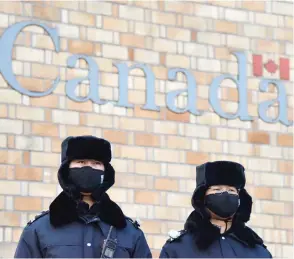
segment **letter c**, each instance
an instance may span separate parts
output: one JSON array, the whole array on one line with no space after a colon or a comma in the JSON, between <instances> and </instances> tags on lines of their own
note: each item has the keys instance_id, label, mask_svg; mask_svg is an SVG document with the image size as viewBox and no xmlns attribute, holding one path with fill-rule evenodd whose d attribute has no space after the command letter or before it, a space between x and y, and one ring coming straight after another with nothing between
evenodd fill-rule
<instances>
[{"instance_id":1,"label":"letter c","mask_svg":"<svg viewBox=\"0 0 294 259\"><path fill-rule=\"evenodd\" d=\"M38 26L44 29L48 34L51 38L55 46L56 53L60 50L58 35L56 29L48 27L47 25L40 23L36 21L26 21L18 23L13 25L6 29L2 36L0 40L0 71L5 79L12 88L21 93L28 96L35 97L42 97L51 94L57 86L61 77L56 78L52 87L44 92L36 92L30 91L22 87L18 82L15 77L13 73L12 66L12 54L13 46L17 36L25 27L33 25Z\"/></svg>"}]
</instances>

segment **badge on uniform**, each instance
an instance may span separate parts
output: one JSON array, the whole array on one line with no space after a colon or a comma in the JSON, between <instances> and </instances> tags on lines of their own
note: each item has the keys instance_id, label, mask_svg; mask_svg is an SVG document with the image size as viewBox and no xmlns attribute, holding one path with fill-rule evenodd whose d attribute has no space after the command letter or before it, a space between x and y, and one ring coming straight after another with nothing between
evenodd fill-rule
<instances>
[{"instance_id":1,"label":"badge on uniform","mask_svg":"<svg viewBox=\"0 0 294 259\"><path fill-rule=\"evenodd\" d=\"M113 227L114 226L111 226L107 237L104 241L101 256L101 258L113 258L114 254L116 250L117 245L117 241L116 239L112 239L110 238Z\"/></svg>"},{"instance_id":2,"label":"badge on uniform","mask_svg":"<svg viewBox=\"0 0 294 259\"><path fill-rule=\"evenodd\" d=\"M169 233L168 233L171 240L171 241L178 238L179 236L180 238L181 233L178 231L174 230L170 230Z\"/></svg>"},{"instance_id":3,"label":"badge on uniform","mask_svg":"<svg viewBox=\"0 0 294 259\"><path fill-rule=\"evenodd\" d=\"M184 230L180 231L173 230L169 231L169 237L168 242L173 242L175 240L180 239L182 235L186 233L186 231Z\"/></svg>"}]
</instances>

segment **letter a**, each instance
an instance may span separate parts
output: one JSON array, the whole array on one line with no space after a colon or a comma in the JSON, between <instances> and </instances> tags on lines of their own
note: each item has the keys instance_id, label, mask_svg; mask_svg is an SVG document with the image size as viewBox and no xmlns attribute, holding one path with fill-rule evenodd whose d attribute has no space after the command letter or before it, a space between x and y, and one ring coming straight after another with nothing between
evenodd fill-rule
<instances>
[{"instance_id":1,"label":"letter a","mask_svg":"<svg viewBox=\"0 0 294 259\"><path fill-rule=\"evenodd\" d=\"M211 84L209 94L209 100L212 107L217 114L224 118L228 119L232 119L239 118L244 121L247 120L254 120L248 113L247 104L247 93L246 89L247 85L247 79L246 58L244 53L237 52L232 54L237 57L239 66L238 69L238 79L234 78L233 76L228 74L219 76L215 78ZM236 83L238 89L239 97L239 103L237 112L234 114L229 114L224 112L221 107L220 102L218 98L218 89L221 83L224 79L229 79Z\"/></svg>"}]
</instances>

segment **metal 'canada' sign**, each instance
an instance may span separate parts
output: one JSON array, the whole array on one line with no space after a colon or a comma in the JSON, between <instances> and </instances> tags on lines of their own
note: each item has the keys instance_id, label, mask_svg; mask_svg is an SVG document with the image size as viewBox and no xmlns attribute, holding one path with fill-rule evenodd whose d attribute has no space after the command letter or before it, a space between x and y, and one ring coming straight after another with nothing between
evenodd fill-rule
<instances>
[{"instance_id":1,"label":"metal 'canada' sign","mask_svg":"<svg viewBox=\"0 0 294 259\"><path fill-rule=\"evenodd\" d=\"M254 118L248 114L247 89L247 62L246 55L240 51L232 54L237 58L238 66L238 76L235 77L229 74L219 75L212 80L209 90L209 101L214 111L220 116L227 119L234 119L238 118L243 121L252 121ZM60 44L57 30L37 21L24 21L13 25L5 30L0 40L0 71L4 78L12 88L22 94L32 97L43 97L51 94L58 85L60 78L55 79L50 89L43 92L35 92L27 90L20 85L13 73L12 64L12 52L15 40L20 32L27 26L38 26L42 28L47 32L54 44L57 54L60 50ZM67 66L73 68L78 60L83 59L88 65L89 71L87 77L68 80L66 83L66 94L72 100L78 102L84 102L90 100L95 103L102 105L108 102L99 98L99 69L94 59L89 56L83 55L71 55L67 61ZM189 70L182 68L172 68L168 70L168 80L175 81L178 73L182 73L186 77L187 85L186 89L175 90L166 93L166 104L168 109L176 113L180 113L189 112L197 116L203 113L197 109L197 85L194 76ZM259 88L260 92L267 92L269 85L274 85L277 89L277 96L275 99L264 101L258 104L258 114L260 119L268 123L275 123L279 122L287 126L293 125L293 122L288 120L287 115L287 94L282 80L269 79L261 78ZM128 76L131 69L140 69L144 72L146 80L146 102L142 109L154 111L159 111L160 107L156 105L155 98L155 77L153 71L145 64L137 63L129 67L124 63L116 63L112 64L118 69L118 78L119 96L118 101L115 105L122 107L132 108L134 105L128 102ZM223 111L218 94L218 90L223 80L226 79L232 80L237 86L239 97L237 110L234 114ZM289 59L280 59L280 79L289 80ZM89 80L89 94L85 97L76 96L75 91L76 87L85 80ZM253 71L255 76L262 76L262 56L254 55L253 59L254 67ZM187 96L187 104L185 108L178 108L175 104L176 98L185 92ZM276 118L272 118L267 115L268 108L277 104L279 105L279 110ZM264 67L272 73L277 71L278 67L273 61L269 61Z\"/></svg>"}]
</instances>

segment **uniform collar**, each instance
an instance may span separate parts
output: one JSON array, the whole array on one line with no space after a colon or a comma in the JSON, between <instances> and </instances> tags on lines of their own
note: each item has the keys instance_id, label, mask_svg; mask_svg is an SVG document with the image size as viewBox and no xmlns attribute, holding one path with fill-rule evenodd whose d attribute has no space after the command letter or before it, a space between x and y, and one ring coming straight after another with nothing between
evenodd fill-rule
<instances>
[{"instance_id":1,"label":"uniform collar","mask_svg":"<svg viewBox=\"0 0 294 259\"><path fill-rule=\"evenodd\" d=\"M79 220L79 216L78 209L79 205L81 205L81 201L75 201L68 196L65 192L61 192L50 205L49 209L50 211L50 222L53 226L58 227L74 222ZM126 227L126 219L122 211L118 205L110 199L108 195L105 192L101 197L99 204L99 209L96 214L101 220L108 224L120 229Z\"/></svg>"},{"instance_id":2,"label":"uniform collar","mask_svg":"<svg viewBox=\"0 0 294 259\"><path fill-rule=\"evenodd\" d=\"M219 239L221 235L220 233L220 229L212 224L209 219L209 218L205 216L205 213L201 213L201 210L194 210L190 215L187 220L185 224L185 230L190 233L191 233L195 240L197 246L201 249L207 249L214 241ZM242 222L236 221L238 220L233 220L233 223L229 231L226 232L225 235L229 236L242 243L249 247L255 247L255 245L263 245L263 241L253 230L248 227Z\"/></svg>"}]
</instances>

